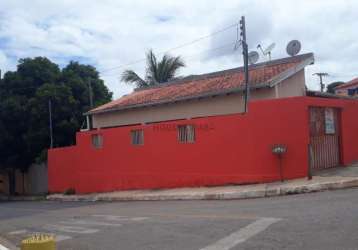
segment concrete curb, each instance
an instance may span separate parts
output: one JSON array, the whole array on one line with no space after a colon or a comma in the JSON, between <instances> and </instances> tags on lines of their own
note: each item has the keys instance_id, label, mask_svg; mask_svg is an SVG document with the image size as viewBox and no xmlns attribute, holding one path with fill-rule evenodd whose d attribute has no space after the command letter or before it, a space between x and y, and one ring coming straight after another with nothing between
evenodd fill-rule
<instances>
[{"instance_id":1,"label":"concrete curb","mask_svg":"<svg viewBox=\"0 0 358 250\"><path fill-rule=\"evenodd\" d=\"M44 196L0 196L0 201L37 201L46 200L46 196L42 195Z\"/></svg>"},{"instance_id":2,"label":"concrete curb","mask_svg":"<svg viewBox=\"0 0 358 250\"><path fill-rule=\"evenodd\" d=\"M47 200L56 201L104 201L108 202L113 201L153 201L176 200L225 200L244 199L270 197L305 193L318 192L322 191L358 187L358 178L349 178L334 181L330 180L310 183L276 183L261 185L250 190L241 189L237 186L232 187L234 190L218 190L207 188L204 191L198 188L188 192L182 191L177 192L168 190L156 191L152 193L148 190L143 191L144 193L137 192L133 193L127 192L105 193L82 195L71 195L55 194L47 196Z\"/></svg>"}]
</instances>

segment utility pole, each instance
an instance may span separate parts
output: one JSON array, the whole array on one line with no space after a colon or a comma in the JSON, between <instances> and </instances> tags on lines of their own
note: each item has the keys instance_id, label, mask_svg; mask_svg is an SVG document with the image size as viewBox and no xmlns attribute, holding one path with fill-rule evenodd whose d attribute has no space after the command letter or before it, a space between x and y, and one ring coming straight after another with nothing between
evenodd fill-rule
<instances>
[{"instance_id":1,"label":"utility pole","mask_svg":"<svg viewBox=\"0 0 358 250\"><path fill-rule=\"evenodd\" d=\"M49 122L50 138L50 148L53 148L53 133L52 118L52 105L51 100L50 98L48 102L49 116Z\"/></svg>"},{"instance_id":2,"label":"utility pole","mask_svg":"<svg viewBox=\"0 0 358 250\"><path fill-rule=\"evenodd\" d=\"M92 89L91 80L92 79L88 78L88 83L89 95L89 99L90 107L92 110L93 106L93 94Z\"/></svg>"},{"instance_id":3,"label":"utility pole","mask_svg":"<svg viewBox=\"0 0 358 250\"><path fill-rule=\"evenodd\" d=\"M249 78L248 59L248 46L246 40L246 33L245 20L245 16L242 16L240 22L240 26L241 34L240 32L242 45L242 50L244 65L244 69L245 89L245 113L249 112L248 111L249 97Z\"/></svg>"},{"instance_id":4,"label":"utility pole","mask_svg":"<svg viewBox=\"0 0 358 250\"><path fill-rule=\"evenodd\" d=\"M320 88L321 92L324 92L325 85L323 83L323 77L325 77L329 75L328 73L320 72L312 74L315 75L317 75L319 77L320 81Z\"/></svg>"},{"instance_id":5,"label":"utility pole","mask_svg":"<svg viewBox=\"0 0 358 250\"><path fill-rule=\"evenodd\" d=\"M89 97L90 109L93 109L93 93L92 89L91 80L92 79L88 78L88 83ZM88 129L92 129L92 117L91 115L87 115L86 122L87 120L87 127Z\"/></svg>"}]
</instances>

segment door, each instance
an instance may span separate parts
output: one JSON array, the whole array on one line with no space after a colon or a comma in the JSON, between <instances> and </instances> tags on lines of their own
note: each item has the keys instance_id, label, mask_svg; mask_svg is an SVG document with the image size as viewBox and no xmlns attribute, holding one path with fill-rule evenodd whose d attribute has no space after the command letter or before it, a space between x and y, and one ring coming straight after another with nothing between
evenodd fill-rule
<instances>
[{"instance_id":1,"label":"door","mask_svg":"<svg viewBox=\"0 0 358 250\"><path fill-rule=\"evenodd\" d=\"M340 154L339 150L340 146L340 140L339 115L340 117L339 110L340 109L328 107L310 107L310 143L312 155L311 169L316 170L329 168L336 167L340 165Z\"/></svg>"}]
</instances>

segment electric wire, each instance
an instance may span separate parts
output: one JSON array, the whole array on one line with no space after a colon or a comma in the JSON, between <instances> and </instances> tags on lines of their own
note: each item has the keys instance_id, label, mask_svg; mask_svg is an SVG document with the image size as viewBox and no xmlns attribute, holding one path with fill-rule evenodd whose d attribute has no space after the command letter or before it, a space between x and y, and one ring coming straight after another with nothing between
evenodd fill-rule
<instances>
[{"instance_id":1,"label":"electric wire","mask_svg":"<svg viewBox=\"0 0 358 250\"><path fill-rule=\"evenodd\" d=\"M166 50L161 52L157 53L157 55L160 55L168 53L174 50L177 50L181 48L189 46L193 44L201 41L208 38L216 35L223 32L228 30L234 27L237 27L238 23L235 23L213 32L209 34L198 38L191 41ZM125 64L110 68L106 69L100 71L100 74L110 71L118 69L125 67L142 62L146 60L146 58L142 58L142 59L135 60L131 62Z\"/></svg>"}]
</instances>

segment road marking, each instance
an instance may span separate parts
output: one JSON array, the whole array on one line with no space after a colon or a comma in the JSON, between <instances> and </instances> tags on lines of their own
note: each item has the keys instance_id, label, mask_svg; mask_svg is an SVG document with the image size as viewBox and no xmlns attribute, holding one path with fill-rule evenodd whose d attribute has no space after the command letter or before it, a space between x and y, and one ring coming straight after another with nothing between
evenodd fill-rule
<instances>
[{"instance_id":1,"label":"road marking","mask_svg":"<svg viewBox=\"0 0 358 250\"><path fill-rule=\"evenodd\" d=\"M56 231L68 233L91 234L99 232L100 230L93 228L89 228L78 226L56 225L46 225L41 228L47 231L51 232ZM113 223L88 220L81 220L74 219L58 222L62 224L78 225L102 226L119 227L123 225L119 223ZM142 221L150 218L147 217L132 217L113 215L91 215L94 217L98 217L106 220L118 222L119 221ZM8 233L9 235L34 234L41 234L41 232L37 232L29 231L24 229L13 231ZM71 239L73 237L65 235L52 233L56 236L55 237L56 242ZM9 250L6 248L2 249L0 244L0 250Z\"/></svg>"},{"instance_id":2,"label":"road marking","mask_svg":"<svg viewBox=\"0 0 358 250\"><path fill-rule=\"evenodd\" d=\"M100 230L96 229L86 228L82 227L72 226L52 225L48 225L44 227L47 230L54 231L52 230L63 232L71 233L88 234L96 233Z\"/></svg>"},{"instance_id":3,"label":"road marking","mask_svg":"<svg viewBox=\"0 0 358 250\"><path fill-rule=\"evenodd\" d=\"M104 226L111 226L115 227L122 226L122 224L117 224L119 223L113 224L115 223L98 222L94 221L80 220L70 220L66 221L62 221L59 223L64 224L81 225L87 225Z\"/></svg>"},{"instance_id":4,"label":"road marking","mask_svg":"<svg viewBox=\"0 0 358 250\"><path fill-rule=\"evenodd\" d=\"M10 232L7 234L12 235L24 234L28 232L26 229L22 229L24 230L19 230Z\"/></svg>"},{"instance_id":5,"label":"road marking","mask_svg":"<svg viewBox=\"0 0 358 250\"><path fill-rule=\"evenodd\" d=\"M55 241L58 242L65 240L72 239L72 237L71 236L63 235L56 235L55 233Z\"/></svg>"},{"instance_id":6,"label":"road marking","mask_svg":"<svg viewBox=\"0 0 358 250\"><path fill-rule=\"evenodd\" d=\"M0 250L10 250L4 246L0 244Z\"/></svg>"},{"instance_id":7,"label":"road marking","mask_svg":"<svg viewBox=\"0 0 358 250\"><path fill-rule=\"evenodd\" d=\"M219 219L237 219L242 220L240 219L256 220L260 218L262 218L256 215L250 214L231 215L227 215L207 214L199 214L201 215L195 214L181 214L161 213L151 213L149 214L145 214L148 215L152 216L169 217L182 217L193 218L197 218L202 219L200 218Z\"/></svg>"},{"instance_id":8,"label":"road marking","mask_svg":"<svg viewBox=\"0 0 358 250\"><path fill-rule=\"evenodd\" d=\"M116 221L130 220L131 221L140 221L150 219L147 217L129 217L125 216L111 215L100 215L96 214L98 215L91 215L94 217L101 217L105 219L105 220Z\"/></svg>"},{"instance_id":9,"label":"road marking","mask_svg":"<svg viewBox=\"0 0 358 250\"><path fill-rule=\"evenodd\" d=\"M241 229L218 241L213 244L201 249L202 250L228 250L234 247L239 244L244 242L250 238L263 231L268 228L271 224L275 223L281 220L282 219L276 218L261 218Z\"/></svg>"}]
</instances>

